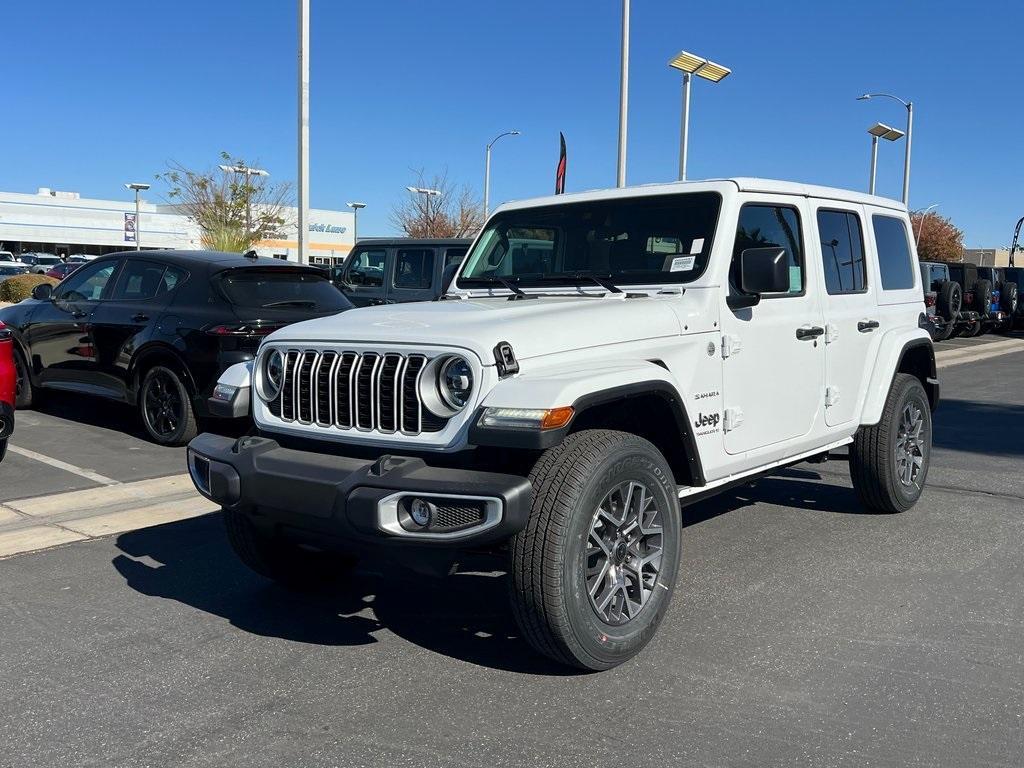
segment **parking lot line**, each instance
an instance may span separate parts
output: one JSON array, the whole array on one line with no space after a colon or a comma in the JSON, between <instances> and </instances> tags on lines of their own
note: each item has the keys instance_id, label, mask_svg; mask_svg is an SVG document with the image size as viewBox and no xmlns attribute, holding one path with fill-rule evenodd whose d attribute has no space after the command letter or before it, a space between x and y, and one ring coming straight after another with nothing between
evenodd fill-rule
<instances>
[{"instance_id":1,"label":"parking lot line","mask_svg":"<svg viewBox=\"0 0 1024 768\"><path fill-rule=\"evenodd\" d=\"M953 349L941 349L936 352L936 361L937 369L972 362L1015 352L1024 351L1024 339L1006 339L1008 340L966 347L960 347Z\"/></svg>"},{"instance_id":2,"label":"parking lot line","mask_svg":"<svg viewBox=\"0 0 1024 768\"><path fill-rule=\"evenodd\" d=\"M87 535L54 525L36 525L29 527L0 533L0 558L24 552L35 551L73 542L88 539Z\"/></svg>"},{"instance_id":3,"label":"parking lot line","mask_svg":"<svg viewBox=\"0 0 1024 768\"><path fill-rule=\"evenodd\" d=\"M120 482L100 474L27 449L14 445L9 445L7 450L17 454L93 481L108 486L121 484Z\"/></svg>"}]
</instances>

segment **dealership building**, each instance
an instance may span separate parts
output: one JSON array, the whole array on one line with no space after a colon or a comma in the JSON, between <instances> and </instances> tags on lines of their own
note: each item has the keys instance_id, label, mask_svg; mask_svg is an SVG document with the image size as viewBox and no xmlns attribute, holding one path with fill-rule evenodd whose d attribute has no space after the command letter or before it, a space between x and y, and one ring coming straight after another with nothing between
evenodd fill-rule
<instances>
[{"instance_id":1,"label":"dealership building","mask_svg":"<svg viewBox=\"0 0 1024 768\"><path fill-rule=\"evenodd\" d=\"M203 248L198 227L175 206L141 201L136 222L134 198L121 201L82 198L78 193L41 188L34 194L0 192L0 248L17 254L36 251L66 256L73 254L98 255L135 248L137 243L143 249L178 249L195 250ZM310 209L308 246L311 263L331 264L341 261L353 245L353 214L348 211ZM293 223L282 231L280 238L258 242L254 248L260 255L298 261L297 209L291 208L284 218Z\"/></svg>"}]
</instances>

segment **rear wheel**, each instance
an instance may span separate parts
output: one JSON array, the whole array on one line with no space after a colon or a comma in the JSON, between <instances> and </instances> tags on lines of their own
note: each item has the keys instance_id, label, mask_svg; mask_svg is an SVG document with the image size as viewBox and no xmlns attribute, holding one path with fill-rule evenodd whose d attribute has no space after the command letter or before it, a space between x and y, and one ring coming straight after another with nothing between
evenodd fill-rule
<instances>
[{"instance_id":1,"label":"rear wheel","mask_svg":"<svg viewBox=\"0 0 1024 768\"><path fill-rule=\"evenodd\" d=\"M1001 309L1012 318L1017 309L1019 298L1018 291L1018 287L1016 283L1007 281L1001 285L1000 298Z\"/></svg>"},{"instance_id":2,"label":"rear wheel","mask_svg":"<svg viewBox=\"0 0 1024 768\"><path fill-rule=\"evenodd\" d=\"M943 341L949 339L954 334L956 327L956 322L953 320L945 320L939 331L936 340L939 341Z\"/></svg>"},{"instance_id":3,"label":"rear wheel","mask_svg":"<svg viewBox=\"0 0 1024 768\"><path fill-rule=\"evenodd\" d=\"M921 495L927 475L930 461L932 430L931 413L927 395L920 381L915 376L899 373L894 377L879 424L859 428L850 449L850 469L852 482L862 504L870 510L891 513L902 512L912 507Z\"/></svg>"},{"instance_id":4,"label":"rear wheel","mask_svg":"<svg viewBox=\"0 0 1024 768\"><path fill-rule=\"evenodd\" d=\"M166 366L156 365L145 374L139 396L139 408L143 423L151 438L160 445L177 446L185 445L195 437L198 431L197 421L189 393L179 375Z\"/></svg>"},{"instance_id":5,"label":"rear wheel","mask_svg":"<svg viewBox=\"0 0 1024 768\"><path fill-rule=\"evenodd\" d=\"M305 549L288 540L258 530L243 513L226 509L223 513L228 540L240 560L253 571L290 589L298 591L320 591L335 585L355 567L357 561L354 557Z\"/></svg>"},{"instance_id":6,"label":"rear wheel","mask_svg":"<svg viewBox=\"0 0 1024 768\"><path fill-rule=\"evenodd\" d=\"M636 436L611 430L588 430L573 434L541 456L530 475L535 496L526 529L514 538L512 550L512 607L523 637L539 652L563 664L591 670L604 670L622 663L640 651L654 635L668 607L675 583L680 557L681 520L675 483L669 465L654 445Z\"/></svg>"},{"instance_id":7,"label":"rear wheel","mask_svg":"<svg viewBox=\"0 0 1024 768\"><path fill-rule=\"evenodd\" d=\"M981 334L983 330L983 325L980 319L966 325L965 326L961 334L963 337L975 337Z\"/></svg>"}]
</instances>

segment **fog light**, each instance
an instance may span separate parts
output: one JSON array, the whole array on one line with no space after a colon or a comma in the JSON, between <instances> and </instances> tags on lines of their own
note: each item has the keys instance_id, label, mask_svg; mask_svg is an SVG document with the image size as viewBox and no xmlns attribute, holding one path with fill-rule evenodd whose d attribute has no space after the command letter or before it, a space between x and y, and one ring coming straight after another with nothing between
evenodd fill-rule
<instances>
[{"instance_id":1,"label":"fog light","mask_svg":"<svg viewBox=\"0 0 1024 768\"><path fill-rule=\"evenodd\" d=\"M428 502L419 498L414 498L411 503L409 510L412 521L417 525L421 527L425 527L429 525L432 517L432 505Z\"/></svg>"}]
</instances>

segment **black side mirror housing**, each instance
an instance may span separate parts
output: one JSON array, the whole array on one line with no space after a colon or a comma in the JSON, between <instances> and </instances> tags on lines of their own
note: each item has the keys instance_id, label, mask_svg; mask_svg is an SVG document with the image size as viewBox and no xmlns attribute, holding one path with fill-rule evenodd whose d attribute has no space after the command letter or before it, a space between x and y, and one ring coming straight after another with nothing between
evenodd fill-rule
<instances>
[{"instance_id":1,"label":"black side mirror housing","mask_svg":"<svg viewBox=\"0 0 1024 768\"><path fill-rule=\"evenodd\" d=\"M40 283L33 288L32 293L32 298L41 301L51 300L53 287L50 283Z\"/></svg>"},{"instance_id":2,"label":"black side mirror housing","mask_svg":"<svg viewBox=\"0 0 1024 768\"><path fill-rule=\"evenodd\" d=\"M453 263L444 267L442 272L441 291L441 295L447 293L451 284L455 278L461 266L461 263Z\"/></svg>"},{"instance_id":3,"label":"black side mirror housing","mask_svg":"<svg viewBox=\"0 0 1024 768\"><path fill-rule=\"evenodd\" d=\"M790 287L789 268L785 249L774 247L745 249L740 255L739 294L731 294L727 299L728 306L733 309L755 306L760 302L762 294L781 293L787 292Z\"/></svg>"}]
</instances>

